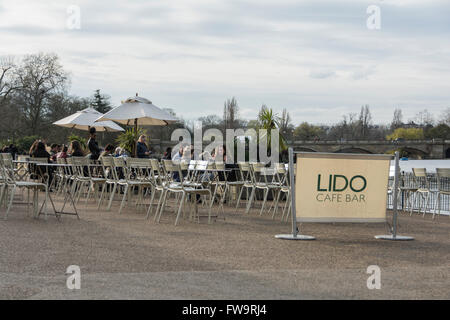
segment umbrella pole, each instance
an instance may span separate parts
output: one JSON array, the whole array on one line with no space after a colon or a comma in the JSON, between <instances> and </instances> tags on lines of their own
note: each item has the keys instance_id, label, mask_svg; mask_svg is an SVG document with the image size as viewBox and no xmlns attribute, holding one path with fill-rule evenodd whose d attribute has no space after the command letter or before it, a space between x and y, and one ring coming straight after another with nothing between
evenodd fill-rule
<instances>
[{"instance_id":1,"label":"umbrella pole","mask_svg":"<svg viewBox=\"0 0 450 320\"><path fill-rule=\"evenodd\" d=\"M134 120L134 124L135 134L137 134L138 124L138 120L136 117ZM134 145L134 157L137 157L137 140Z\"/></svg>"}]
</instances>

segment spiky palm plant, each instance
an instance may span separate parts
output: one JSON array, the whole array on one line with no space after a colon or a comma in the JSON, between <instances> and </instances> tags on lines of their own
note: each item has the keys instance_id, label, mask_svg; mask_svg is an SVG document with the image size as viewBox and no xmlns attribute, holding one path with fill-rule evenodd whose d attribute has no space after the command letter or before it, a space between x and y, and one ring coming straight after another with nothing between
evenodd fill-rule
<instances>
[{"instance_id":1,"label":"spiky palm plant","mask_svg":"<svg viewBox=\"0 0 450 320\"><path fill-rule=\"evenodd\" d=\"M131 155L135 155L136 144L138 139L139 139L139 136L145 134L146 136L146 131L142 128L137 128L137 130L134 128L130 128L132 129L128 129L117 137L116 142L118 142L120 147L126 150Z\"/></svg>"},{"instance_id":2,"label":"spiky palm plant","mask_svg":"<svg viewBox=\"0 0 450 320\"><path fill-rule=\"evenodd\" d=\"M279 129L280 125L280 117L275 114L272 109L270 109L263 105L259 113L258 118L259 123L260 127L259 129L266 129L268 134L267 139L267 150L270 150L271 146L271 137L270 130L275 129ZM287 149L287 144L285 139L280 131L279 136L279 145L280 151Z\"/></svg>"}]
</instances>

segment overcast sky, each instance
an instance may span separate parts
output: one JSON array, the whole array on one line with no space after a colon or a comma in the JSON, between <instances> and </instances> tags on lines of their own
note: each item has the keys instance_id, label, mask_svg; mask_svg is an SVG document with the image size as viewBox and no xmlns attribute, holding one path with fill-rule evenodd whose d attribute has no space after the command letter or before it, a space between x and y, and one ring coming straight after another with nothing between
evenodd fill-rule
<instances>
[{"instance_id":1,"label":"overcast sky","mask_svg":"<svg viewBox=\"0 0 450 320\"><path fill-rule=\"evenodd\" d=\"M185 119L193 119L210 114L222 115L223 101L235 95L240 107L240 116L253 120L262 103L279 112L286 107L295 122L331 123L341 120L345 113L358 112L362 104L369 104L376 123L390 122L395 108L402 108L405 120L413 118L417 112L427 108L437 118L450 104L450 0L374 0L370 1L320 0L303 1L279 0L170 0L114 1L110 0L84 1L42 1L0 0L0 55L21 55L40 52L52 52L58 54L65 69L71 73L70 94L89 97L97 88L110 95L114 105L137 92L158 106L172 108ZM370 4L380 7L380 29L369 29L365 21L372 15L366 11ZM67 23L75 16L67 11L70 4L80 7L80 29L69 29Z\"/></svg>"}]
</instances>

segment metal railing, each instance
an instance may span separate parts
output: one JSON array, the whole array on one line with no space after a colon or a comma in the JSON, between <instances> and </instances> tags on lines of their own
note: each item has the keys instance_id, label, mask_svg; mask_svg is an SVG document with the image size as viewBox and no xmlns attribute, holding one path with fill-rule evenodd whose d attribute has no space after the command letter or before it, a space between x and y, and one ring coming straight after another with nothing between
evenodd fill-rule
<instances>
[{"instance_id":1,"label":"metal railing","mask_svg":"<svg viewBox=\"0 0 450 320\"><path fill-rule=\"evenodd\" d=\"M419 201L407 201L407 188L421 187L425 186L414 177L413 173L408 173L402 172L400 178L399 185L401 189L398 204L398 210L410 210L410 204L412 204L414 212L420 209L420 205ZM437 199L439 187L439 182L436 174L428 173L427 178L429 182L430 195L428 209L427 207L427 212L437 212ZM442 195L440 200L441 204L440 207L441 213L448 214L450 213L450 195ZM450 178L441 178L440 184L443 190L450 190ZM393 193L389 193L387 207L392 210L393 207ZM393 186L393 177L390 177L388 185Z\"/></svg>"}]
</instances>

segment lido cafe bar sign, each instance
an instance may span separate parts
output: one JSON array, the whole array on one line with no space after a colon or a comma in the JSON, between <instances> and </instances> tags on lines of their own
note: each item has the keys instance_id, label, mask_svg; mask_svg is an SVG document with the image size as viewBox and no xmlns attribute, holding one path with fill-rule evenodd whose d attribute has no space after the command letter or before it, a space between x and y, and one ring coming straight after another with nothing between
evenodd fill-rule
<instances>
[{"instance_id":1,"label":"lido cafe bar sign","mask_svg":"<svg viewBox=\"0 0 450 320\"><path fill-rule=\"evenodd\" d=\"M391 155L343 154L314 153L298 153L295 185L297 222L386 222L386 210L387 192Z\"/></svg>"}]
</instances>

